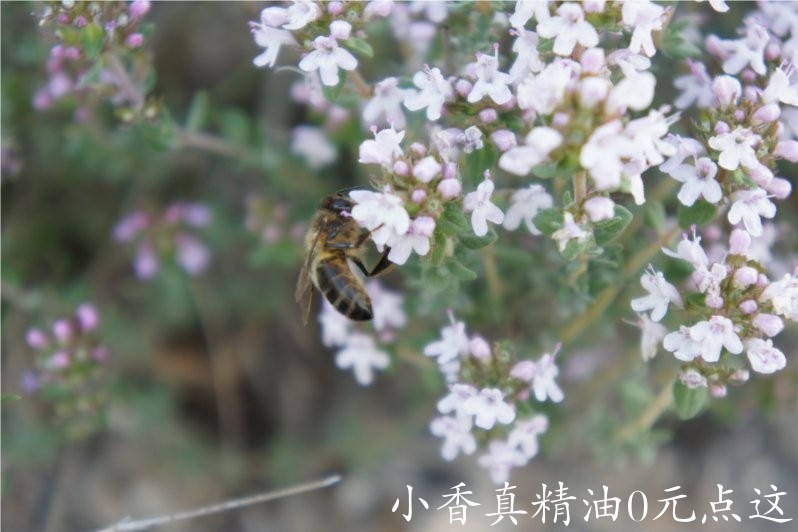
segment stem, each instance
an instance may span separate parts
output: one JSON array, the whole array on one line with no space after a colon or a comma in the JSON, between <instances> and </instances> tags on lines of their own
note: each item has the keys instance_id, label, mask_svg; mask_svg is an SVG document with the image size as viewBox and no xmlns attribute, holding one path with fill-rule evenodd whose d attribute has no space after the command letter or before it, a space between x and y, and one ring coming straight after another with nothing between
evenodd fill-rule
<instances>
[{"instance_id":1,"label":"stem","mask_svg":"<svg viewBox=\"0 0 798 532\"><path fill-rule=\"evenodd\" d=\"M606 287L595 299L589 308L582 314L572 321L561 331L559 338L563 344L569 344L585 331L606 309L614 300L623 286L620 282ZM666 232L635 256L631 258L620 274L622 279L637 272L659 252L662 246L669 242L680 233L681 229L676 225Z\"/></svg>"},{"instance_id":2,"label":"stem","mask_svg":"<svg viewBox=\"0 0 798 532\"><path fill-rule=\"evenodd\" d=\"M616 443L623 443L633 436L644 432L651 428L653 425L672 403L672 391L673 381L669 381L665 387L660 392L649 404L639 417L627 424L619 428L614 434L613 439Z\"/></svg>"},{"instance_id":3,"label":"stem","mask_svg":"<svg viewBox=\"0 0 798 532\"><path fill-rule=\"evenodd\" d=\"M488 246L483 249L482 255L483 259L483 264L490 294L496 302L500 300L504 290L504 288L499 276L496 264L496 260L493 246Z\"/></svg>"},{"instance_id":4,"label":"stem","mask_svg":"<svg viewBox=\"0 0 798 532\"><path fill-rule=\"evenodd\" d=\"M210 515L286 497L324 488L338 483L342 479L338 474L323 479L280 490L268 492L228 501L178 513L135 521L129 521L127 517L118 523L97 531L100 532L110 532L144 530L158 525Z\"/></svg>"},{"instance_id":5,"label":"stem","mask_svg":"<svg viewBox=\"0 0 798 532\"><path fill-rule=\"evenodd\" d=\"M355 69L356 70L349 71L349 75L356 87L358 94L362 97L367 98L371 97L372 91L371 86L367 83L359 72Z\"/></svg>"},{"instance_id":6,"label":"stem","mask_svg":"<svg viewBox=\"0 0 798 532\"><path fill-rule=\"evenodd\" d=\"M132 81L127 71L118 56L112 53L106 55L109 68L113 71L117 78L121 90L126 96L136 110L141 109L145 100L145 96L141 91Z\"/></svg>"},{"instance_id":7,"label":"stem","mask_svg":"<svg viewBox=\"0 0 798 532\"><path fill-rule=\"evenodd\" d=\"M206 133L191 131L179 127L176 131L178 142L177 148L197 148L212 153L234 158L244 157L247 154L245 150L228 142L222 138Z\"/></svg>"},{"instance_id":8,"label":"stem","mask_svg":"<svg viewBox=\"0 0 798 532\"><path fill-rule=\"evenodd\" d=\"M574 174L572 180L573 182L574 198L575 205L579 206L583 201L586 195L587 180L586 177L586 171L583 170Z\"/></svg>"}]
</instances>

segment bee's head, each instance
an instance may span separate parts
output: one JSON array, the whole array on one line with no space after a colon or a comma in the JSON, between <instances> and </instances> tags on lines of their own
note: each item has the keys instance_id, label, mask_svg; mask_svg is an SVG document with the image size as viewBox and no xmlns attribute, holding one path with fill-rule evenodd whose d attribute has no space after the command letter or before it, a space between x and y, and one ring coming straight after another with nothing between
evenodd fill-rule
<instances>
[{"instance_id":1,"label":"bee's head","mask_svg":"<svg viewBox=\"0 0 798 532\"><path fill-rule=\"evenodd\" d=\"M352 210L354 203L351 198L343 194L339 193L323 199L320 204L320 208L330 211L338 215L344 215L344 213L348 213Z\"/></svg>"}]
</instances>

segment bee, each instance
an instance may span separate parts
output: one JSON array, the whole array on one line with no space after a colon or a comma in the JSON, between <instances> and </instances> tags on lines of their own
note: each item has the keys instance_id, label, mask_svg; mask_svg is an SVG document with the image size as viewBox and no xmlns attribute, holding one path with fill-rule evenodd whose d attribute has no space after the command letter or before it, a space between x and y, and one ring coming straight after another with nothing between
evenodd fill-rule
<instances>
[{"instance_id":1,"label":"bee","mask_svg":"<svg viewBox=\"0 0 798 532\"><path fill-rule=\"evenodd\" d=\"M355 203L344 190L322 200L305 238L306 257L299 276L295 292L295 299L300 308L304 325L308 322L314 285L338 312L352 320L361 321L371 320L373 316L371 301L359 273L367 277L376 276L387 271L393 264L387 258L389 247L384 250L377 264L369 271L358 257L372 232L358 226L350 214Z\"/></svg>"}]
</instances>

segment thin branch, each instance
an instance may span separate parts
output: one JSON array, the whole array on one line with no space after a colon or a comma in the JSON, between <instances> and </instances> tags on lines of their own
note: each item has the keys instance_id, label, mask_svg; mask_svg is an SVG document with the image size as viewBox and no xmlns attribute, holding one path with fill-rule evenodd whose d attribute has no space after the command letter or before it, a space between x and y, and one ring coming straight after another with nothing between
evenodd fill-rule
<instances>
[{"instance_id":1,"label":"thin branch","mask_svg":"<svg viewBox=\"0 0 798 532\"><path fill-rule=\"evenodd\" d=\"M263 493L238 499L234 499L220 503L195 509L164 516L132 521L127 518L109 527L96 531L100 532L115 532L145 530L152 527L165 524L224 512L273 500L321 489L338 483L342 478L338 475L334 475L324 479L303 484L280 490Z\"/></svg>"},{"instance_id":2,"label":"thin branch","mask_svg":"<svg viewBox=\"0 0 798 532\"><path fill-rule=\"evenodd\" d=\"M238 158L243 158L246 154L245 150L219 137L206 133L191 131L178 127L176 131L178 143L177 149L190 148L195 148L227 157Z\"/></svg>"},{"instance_id":3,"label":"thin branch","mask_svg":"<svg viewBox=\"0 0 798 532\"><path fill-rule=\"evenodd\" d=\"M665 387L660 392L649 404L640 416L620 428L614 435L613 440L618 443L623 443L633 436L644 432L651 428L653 425L672 403L672 393L673 381L669 381Z\"/></svg>"},{"instance_id":4,"label":"thin branch","mask_svg":"<svg viewBox=\"0 0 798 532\"><path fill-rule=\"evenodd\" d=\"M116 76L119 83L120 88L136 110L141 109L145 101L145 97L141 90L133 83L126 69L117 55L109 52L106 56L110 68Z\"/></svg>"}]
</instances>

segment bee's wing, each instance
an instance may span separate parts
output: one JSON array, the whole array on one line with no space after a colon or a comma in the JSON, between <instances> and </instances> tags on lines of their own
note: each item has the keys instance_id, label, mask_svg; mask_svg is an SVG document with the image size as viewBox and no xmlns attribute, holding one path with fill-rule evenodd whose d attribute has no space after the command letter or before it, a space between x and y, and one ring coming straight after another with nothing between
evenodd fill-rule
<instances>
[{"instance_id":1,"label":"bee's wing","mask_svg":"<svg viewBox=\"0 0 798 532\"><path fill-rule=\"evenodd\" d=\"M308 323L312 300L313 288L311 281L311 269L316 246L321 234L317 234L309 251L308 252L300 272L295 291L295 301L299 304L304 326Z\"/></svg>"}]
</instances>

